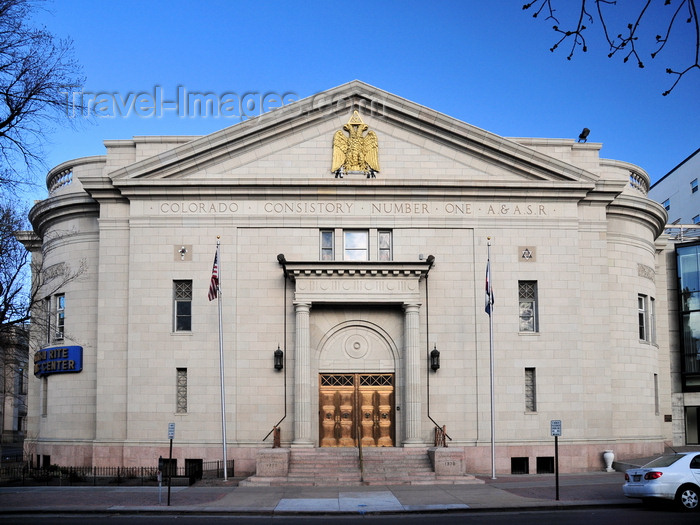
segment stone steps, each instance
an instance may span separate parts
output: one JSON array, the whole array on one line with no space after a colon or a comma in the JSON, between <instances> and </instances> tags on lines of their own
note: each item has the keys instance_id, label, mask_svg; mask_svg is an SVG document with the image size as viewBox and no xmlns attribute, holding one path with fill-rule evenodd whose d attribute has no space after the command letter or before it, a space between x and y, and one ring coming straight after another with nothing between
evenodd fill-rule
<instances>
[{"instance_id":1,"label":"stone steps","mask_svg":"<svg viewBox=\"0 0 700 525\"><path fill-rule=\"evenodd\" d=\"M360 451L356 448L339 448L277 449L271 453L275 458L287 461L287 465L279 475L272 476L256 475L242 481L240 486L282 486L286 485L305 486L346 486L369 485L415 485L479 483L472 475L436 475L427 448L390 448L363 448L362 453L362 470L360 466ZM269 449L260 453L270 455Z\"/></svg>"}]
</instances>

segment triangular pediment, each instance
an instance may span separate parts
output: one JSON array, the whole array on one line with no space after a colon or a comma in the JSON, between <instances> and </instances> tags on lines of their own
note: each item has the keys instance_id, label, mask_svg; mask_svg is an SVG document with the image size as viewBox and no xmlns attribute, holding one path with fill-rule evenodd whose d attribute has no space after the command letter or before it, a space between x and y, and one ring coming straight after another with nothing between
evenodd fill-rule
<instances>
[{"instance_id":1,"label":"triangular pediment","mask_svg":"<svg viewBox=\"0 0 700 525\"><path fill-rule=\"evenodd\" d=\"M369 133L377 134L380 169L375 178L362 183L379 185L416 184L444 186L458 185L501 186L529 184L559 185L563 184L591 188L599 178L597 174L544 153L533 147L494 134L361 82L355 81L290 104L208 135L169 147L158 154L114 170L108 174L115 186L125 189L136 184L142 187L151 183L161 186L190 184L220 186L230 184L255 184L256 179L268 186L272 180L285 184L348 184L347 178L339 181L332 171L334 136L357 114Z\"/></svg>"}]
</instances>

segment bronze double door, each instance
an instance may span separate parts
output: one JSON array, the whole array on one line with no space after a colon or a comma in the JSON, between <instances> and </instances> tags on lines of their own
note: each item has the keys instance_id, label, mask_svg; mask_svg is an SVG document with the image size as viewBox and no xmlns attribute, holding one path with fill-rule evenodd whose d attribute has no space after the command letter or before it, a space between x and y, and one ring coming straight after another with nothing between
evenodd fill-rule
<instances>
[{"instance_id":1,"label":"bronze double door","mask_svg":"<svg viewBox=\"0 0 700 525\"><path fill-rule=\"evenodd\" d=\"M343 373L343 374L320 374L319 409L320 447L357 447L359 439L363 447L394 447L395 435L394 374Z\"/></svg>"}]
</instances>

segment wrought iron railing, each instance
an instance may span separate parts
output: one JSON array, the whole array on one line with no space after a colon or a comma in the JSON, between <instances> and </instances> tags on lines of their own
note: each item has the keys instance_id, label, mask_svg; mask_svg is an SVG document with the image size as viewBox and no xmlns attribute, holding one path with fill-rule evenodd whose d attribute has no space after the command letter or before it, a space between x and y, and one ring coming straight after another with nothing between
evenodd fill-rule
<instances>
[{"instance_id":1,"label":"wrought iron railing","mask_svg":"<svg viewBox=\"0 0 700 525\"><path fill-rule=\"evenodd\" d=\"M56 485L60 486L87 485L158 485L158 467L64 467L52 465L47 467L37 468L24 465L0 466L0 485ZM223 477L223 461L216 461L202 462L201 469L198 465L187 465L183 467L175 467L170 473L167 466L162 479L162 483L167 483L168 475L172 476L171 484L180 485L185 484L193 485L198 479L206 478ZM233 473L234 465L234 460L227 460L227 470Z\"/></svg>"}]
</instances>

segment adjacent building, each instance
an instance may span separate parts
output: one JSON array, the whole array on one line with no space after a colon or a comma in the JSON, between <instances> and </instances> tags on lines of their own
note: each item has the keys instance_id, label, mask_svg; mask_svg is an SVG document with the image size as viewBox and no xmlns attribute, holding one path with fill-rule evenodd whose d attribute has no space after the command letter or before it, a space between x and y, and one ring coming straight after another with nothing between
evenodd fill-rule
<instances>
[{"instance_id":1,"label":"adjacent building","mask_svg":"<svg viewBox=\"0 0 700 525\"><path fill-rule=\"evenodd\" d=\"M599 470L604 449L622 458L658 453L673 437L668 315L667 270L664 208L648 197L649 177L641 168L623 161L600 159L601 144L564 139L504 138L355 80L204 137L143 137L105 141L106 154L67 161L48 173L49 198L34 205L30 218L43 255L41 270L55 286L44 286L35 337L29 396L28 435L35 453L51 463L66 465L150 465L167 452L169 423L175 423L173 455L179 463L221 459L224 423L228 458L235 459L236 474L255 472L257 452L272 447L271 430L279 428L282 448L370 447L429 448L444 425L450 449L459 453L468 473L489 472L493 439L496 472L533 471L553 455L552 421L561 421L561 471ZM486 313L485 284L488 258L494 302Z\"/></svg>"},{"instance_id":2,"label":"adjacent building","mask_svg":"<svg viewBox=\"0 0 700 525\"><path fill-rule=\"evenodd\" d=\"M700 195L699 191L700 165L700 148L690 155L650 187L649 192L649 197L663 205L668 214L669 224L678 225L695 225L700 224Z\"/></svg>"},{"instance_id":3,"label":"adjacent building","mask_svg":"<svg viewBox=\"0 0 700 525\"><path fill-rule=\"evenodd\" d=\"M662 204L666 210L669 218L665 234L670 241L666 252L668 272L670 338L674 432L673 445L700 445L700 358L695 318L700 310L700 304L695 298L699 289L697 283L700 277L697 255L700 242L700 196L698 190L698 179L700 175L700 148L690 155L650 187L649 197Z\"/></svg>"},{"instance_id":4,"label":"adjacent building","mask_svg":"<svg viewBox=\"0 0 700 525\"><path fill-rule=\"evenodd\" d=\"M16 326L7 326L0 330L0 439L3 444L21 445L26 433L28 378L27 368L28 362L28 353L27 330L26 326L18 325Z\"/></svg>"}]
</instances>

